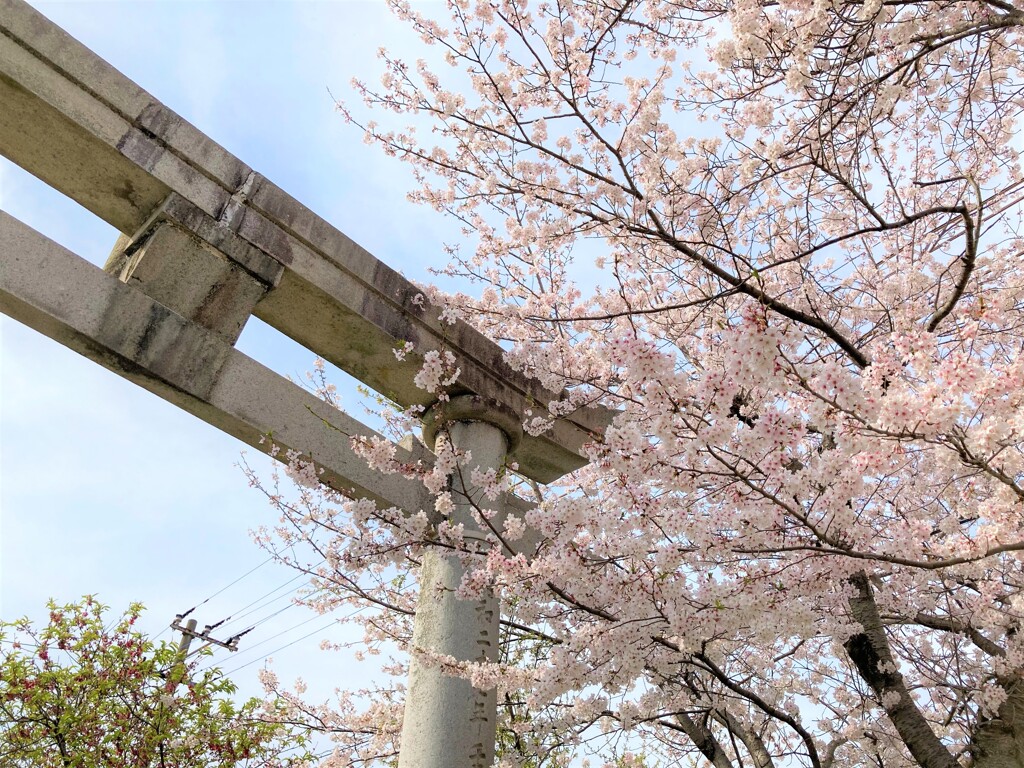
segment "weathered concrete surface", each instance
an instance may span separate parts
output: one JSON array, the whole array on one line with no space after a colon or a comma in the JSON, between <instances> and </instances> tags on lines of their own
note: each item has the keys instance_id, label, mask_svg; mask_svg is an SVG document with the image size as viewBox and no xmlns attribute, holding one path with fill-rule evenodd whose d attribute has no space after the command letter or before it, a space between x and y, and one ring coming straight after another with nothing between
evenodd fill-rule
<instances>
[{"instance_id":1,"label":"weathered concrete surface","mask_svg":"<svg viewBox=\"0 0 1024 768\"><path fill-rule=\"evenodd\" d=\"M138 104L148 95L25 4L11 0L0 0L0 105L0 151L16 163L75 200L123 232L132 233L140 227L173 187L190 188L189 198L211 213L219 212L229 196L217 183L203 176L136 123L146 109ZM44 56L46 51L54 53L72 68L64 71ZM128 114L112 108L111 100L134 102ZM17 36L18 26L32 37L33 44ZM37 40L43 51L33 47Z\"/></svg>"},{"instance_id":2,"label":"weathered concrete surface","mask_svg":"<svg viewBox=\"0 0 1024 768\"><path fill-rule=\"evenodd\" d=\"M402 405L431 405L434 397L412 384L424 352L440 349L452 351L462 372L455 392L475 392L521 415L528 409L540 412L555 395L504 363L502 350L464 323L441 324L438 309L417 304L418 289L336 229L240 161L20 0L0 1L0 152L133 238L169 199L187 212L197 228L184 227L231 260L243 258L246 247L283 267L283 274L255 309L256 315ZM586 462L579 453L582 445L604 431L608 413L587 410L558 421L549 435L526 437L513 455L525 475L547 483ZM416 348L403 364L397 364L391 350L410 341Z\"/></svg>"},{"instance_id":3,"label":"weathered concrete surface","mask_svg":"<svg viewBox=\"0 0 1024 768\"><path fill-rule=\"evenodd\" d=\"M113 275L123 282L137 286L146 294L184 317L220 334L229 344L234 344L256 305L271 286L260 281L189 232L169 223L165 223L148 233L140 243L122 235L118 240L111 258L120 268Z\"/></svg>"},{"instance_id":4,"label":"weathered concrete surface","mask_svg":"<svg viewBox=\"0 0 1024 768\"><path fill-rule=\"evenodd\" d=\"M104 268L111 274L119 274L126 264L130 255L145 243L154 232L167 222L193 235L227 260L241 268L259 281L273 288L278 284L284 271L282 264L248 242L231 229L232 222L236 222L239 211L234 207L221 218L215 219L178 194L172 192L153 212L145 223L131 236L123 235L119 238Z\"/></svg>"},{"instance_id":5,"label":"weathered concrete surface","mask_svg":"<svg viewBox=\"0 0 1024 768\"><path fill-rule=\"evenodd\" d=\"M323 479L341 491L388 507L396 506L411 513L434 506L422 483L394 475L385 476L371 470L350 448L347 436L374 436L373 431L233 348L222 336L176 314L137 289L122 283L0 210L0 310L260 450L267 451L271 443L261 439L268 434L280 448L306 451L324 471ZM399 461L430 463L433 456L420 445L412 450L397 448Z\"/></svg>"},{"instance_id":6,"label":"weathered concrete surface","mask_svg":"<svg viewBox=\"0 0 1024 768\"><path fill-rule=\"evenodd\" d=\"M434 502L420 482L373 472L350 450L347 435L375 436L373 429L339 411L235 349L220 336L182 318L129 285L124 284L0 210L0 311L95 361L260 450L267 451L270 445L260 439L269 434L282 449L306 450L325 471L323 478L337 490L413 513L421 509L433 510ZM435 457L420 443L406 439L397 449L397 460L430 467ZM540 538L530 529L514 546L514 552L534 553ZM510 495L503 504L522 519L535 505Z\"/></svg>"},{"instance_id":7,"label":"weathered concrete surface","mask_svg":"<svg viewBox=\"0 0 1024 768\"><path fill-rule=\"evenodd\" d=\"M0 211L0 310L256 447L268 451L270 443L307 452L323 470L323 480L343 492L412 513L435 506L419 482L372 471L352 451L346 437L373 432L235 350L232 346L251 312L402 405L435 405L433 396L412 383L425 352L444 349L453 353L461 373L454 395L473 394L471 411L439 410L457 446L473 451L473 466L500 467L509 451L527 477L547 483L584 464L581 446L603 433L609 413L589 410L559 420L548 435L512 440L528 408L540 412L557 396L507 365L501 349L464 323L446 325L409 282L196 129L20 0L0 0L0 152L123 232L107 266L111 277ZM495 693L481 692L414 658L403 735L402 768L488 766L494 759ZM427 553L413 644L464 660L496 659L499 617L496 597L462 602L453 596L464 570L459 559ZM481 501L479 490L459 481L454 489L464 495L453 516L473 532L470 508ZM413 442L396 451L400 461L431 463L430 453ZM531 506L511 496L491 504L499 526L505 503L522 516ZM514 549L532 554L539 538L532 531ZM404 364L394 360L393 348L414 344Z\"/></svg>"},{"instance_id":8,"label":"weathered concrete surface","mask_svg":"<svg viewBox=\"0 0 1024 768\"><path fill-rule=\"evenodd\" d=\"M497 662L498 655L499 603L492 593L479 599L460 599L455 593L466 571L459 557L433 549L424 554L420 577L420 595L414 625L413 646L398 768L487 768L493 763L496 732L496 690L477 690L467 680L446 674L443 668L416 655L417 648L463 661ZM503 515L502 500L488 501L470 479L473 468L485 471L502 467L510 441L499 427L482 421L459 421L446 425L454 448L471 453L470 462L461 462L451 484L455 508L450 521L465 526L467 540L483 535L472 514L474 507L493 511L496 518Z\"/></svg>"}]
</instances>

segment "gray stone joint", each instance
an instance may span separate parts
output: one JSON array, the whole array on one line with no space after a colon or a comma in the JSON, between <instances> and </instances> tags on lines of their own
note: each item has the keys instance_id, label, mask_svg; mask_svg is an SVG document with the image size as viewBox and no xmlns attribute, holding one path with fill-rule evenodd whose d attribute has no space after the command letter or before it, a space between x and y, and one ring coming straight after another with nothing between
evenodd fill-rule
<instances>
[{"instance_id":1,"label":"gray stone joint","mask_svg":"<svg viewBox=\"0 0 1024 768\"><path fill-rule=\"evenodd\" d=\"M454 396L446 401L438 401L425 412L422 419L423 440L427 447L433 451L438 433L449 425L456 422L481 422L493 425L504 433L508 444L507 453L512 455L519 446L523 437L522 418L507 407L487 398L472 394Z\"/></svg>"}]
</instances>

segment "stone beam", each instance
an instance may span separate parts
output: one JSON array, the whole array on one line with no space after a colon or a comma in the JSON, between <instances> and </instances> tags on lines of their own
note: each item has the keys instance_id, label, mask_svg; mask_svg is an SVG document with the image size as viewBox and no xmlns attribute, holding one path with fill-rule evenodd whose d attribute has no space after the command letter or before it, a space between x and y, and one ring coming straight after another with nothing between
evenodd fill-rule
<instances>
[{"instance_id":1,"label":"stone beam","mask_svg":"<svg viewBox=\"0 0 1024 768\"><path fill-rule=\"evenodd\" d=\"M347 436L377 436L376 432L230 346L221 335L178 316L130 285L121 282L0 210L0 311L94 361L265 453L271 444L262 438L270 434L273 443L283 448L305 451L324 471L323 479L339 492L412 513L433 510L434 500L419 482L370 470L350 449ZM396 447L397 461L419 463L429 470L434 455L416 441L406 440ZM529 527L514 551L532 554L541 541L538 533ZM522 518L536 505L511 495L505 497L505 507Z\"/></svg>"},{"instance_id":2,"label":"stone beam","mask_svg":"<svg viewBox=\"0 0 1024 768\"><path fill-rule=\"evenodd\" d=\"M437 308L417 302L419 289L279 188L244 164L21 0L0 1L0 152L119 229L130 243L138 241L148 222L171 206L194 225L188 231L231 261L248 248L281 266L282 272L253 310L257 316L403 406L431 406L435 397L412 384L424 352L444 349L453 353L461 373L453 395L472 392L522 416L528 408L540 413L558 395L506 364L501 349L464 323L443 324ZM602 434L610 414L589 408L558 420L549 434L525 437L512 457L533 480L547 483L584 464L582 445ZM403 362L396 361L392 350L411 342L415 351ZM182 295L203 295L202 285L182 291ZM112 260L123 267L126 261L115 255Z\"/></svg>"},{"instance_id":3,"label":"stone beam","mask_svg":"<svg viewBox=\"0 0 1024 768\"><path fill-rule=\"evenodd\" d=\"M348 436L372 436L377 433L233 348L220 334L177 315L136 288L121 282L0 210L0 307L1 311L256 448L267 452L271 441L283 449L301 450L324 470L323 480L344 493L410 512L433 509L433 500L419 481L373 471L351 450ZM417 443L396 449L399 461L432 463L433 455Z\"/></svg>"}]
</instances>

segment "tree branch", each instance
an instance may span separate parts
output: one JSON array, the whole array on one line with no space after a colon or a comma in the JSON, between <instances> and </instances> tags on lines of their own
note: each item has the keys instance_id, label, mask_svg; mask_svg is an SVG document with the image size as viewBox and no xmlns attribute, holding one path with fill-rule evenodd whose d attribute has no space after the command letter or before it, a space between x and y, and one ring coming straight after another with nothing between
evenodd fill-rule
<instances>
[{"instance_id":1,"label":"tree branch","mask_svg":"<svg viewBox=\"0 0 1024 768\"><path fill-rule=\"evenodd\" d=\"M957 761L937 737L914 702L893 657L867 575L862 571L848 578L856 593L848 600L852 616L865 630L849 638L844 646L860 675L870 687L912 755L922 768L958 768Z\"/></svg>"},{"instance_id":2,"label":"tree branch","mask_svg":"<svg viewBox=\"0 0 1024 768\"><path fill-rule=\"evenodd\" d=\"M704 756L715 768L735 768L734 764L726 754L721 744L715 737L709 728L697 722L687 714L679 711L675 716L680 729L685 733Z\"/></svg>"}]
</instances>

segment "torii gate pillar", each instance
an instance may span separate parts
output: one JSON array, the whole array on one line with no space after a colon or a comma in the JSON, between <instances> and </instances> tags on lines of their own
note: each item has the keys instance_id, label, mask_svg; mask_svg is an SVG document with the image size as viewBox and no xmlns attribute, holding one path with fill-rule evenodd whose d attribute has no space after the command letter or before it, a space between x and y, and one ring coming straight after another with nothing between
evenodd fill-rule
<instances>
[{"instance_id":1,"label":"torii gate pillar","mask_svg":"<svg viewBox=\"0 0 1024 768\"><path fill-rule=\"evenodd\" d=\"M420 593L415 620L409 678L398 768L486 768L493 763L496 737L496 691L475 689L468 680L449 674L426 654L442 654L460 661L497 662L500 606L496 595L490 593L478 599L461 599L455 594L467 570L459 554L430 550L424 554L420 578ZM508 454L514 450L522 435L519 418L476 396L461 396L433 407L425 421L424 436L430 445L440 430L445 430L459 458L450 486L455 508L449 517L453 524L463 524L465 541L482 540L487 535L476 520L484 518L499 531L503 528L504 496L491 500L472 482L473 470L502 472Z\"/></svg>"},{"instance_id":2,"label":"torii gate pillar","mask_svg":"<svg viewBox=\"0 0 1024 768\"><path fill-rule=\"evenodd\" d=\"M0 0L0 153L124 233L103 272L0 210L0 310L253 446L268 450L267 433L279 448L303 451L338 492L415 513L435 506L423 485L408 477L376 473L339 435L374 437L373 431L233 348L248 317L253 314L403 407L431 407L424 436L443 428L464 456L452 484L454 523L464 523L467 538L483 537L476 511L501 531L504 504L521 511L526 502L511 495L491 502L472 482L472 469L502 469L507 457L516 461L521 474L538 483L550 483L587 463L586 444L602 436L613 414L592 407L561 415L544 434L521 434L521 423L528 409L544 409L564 396L509 365L502 348L462 321L445 323L442 309L423 301L419 289L186 121L21 0ZM460 601L454 594L466 570L461 558L436 551L424 556L400 768L478 768L494 761L495 693L475 691L467 681L446 674L415 648L465 661L496 661L500 610L495 596ZM434 406L435 395L417 387L414 378L427 353L450 352L460 373L451 401ZM399 460L429 468L434 458L418 444L393 447ZM401 361L392 353L398 348L413 350Z\"/></svg>"}]
</instances>

